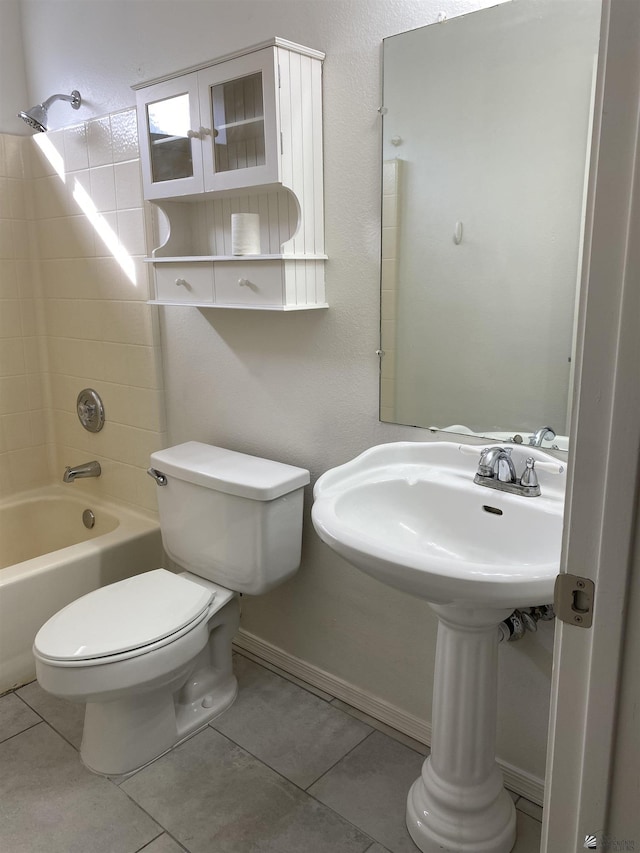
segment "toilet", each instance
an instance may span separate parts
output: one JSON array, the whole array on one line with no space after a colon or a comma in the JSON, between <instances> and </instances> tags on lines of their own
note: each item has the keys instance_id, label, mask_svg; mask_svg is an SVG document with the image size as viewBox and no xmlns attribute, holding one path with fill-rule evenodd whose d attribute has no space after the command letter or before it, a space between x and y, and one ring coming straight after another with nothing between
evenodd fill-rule
<instances>
[{"instance_id":1,"label":"toilet","mask_svg":"<svg viewBox=\"0 0 640 853\"><path fill-rule=\"evenodd\" d=\"M156 478L161 531L165 551L182 572L159 568L95 590L68 605L48 620L36 635L33 649L38 680L43 689L57 696L86 704L81 756L88 768L102 775L126 775L149 763L230 707L238 691L232 668L232 641L239 624L239 592L259 596L293 575L300 564L303 490L311 479L307 470L197 442L188 442L152 454L149 473Z\"/></svg>"}]
</instances>

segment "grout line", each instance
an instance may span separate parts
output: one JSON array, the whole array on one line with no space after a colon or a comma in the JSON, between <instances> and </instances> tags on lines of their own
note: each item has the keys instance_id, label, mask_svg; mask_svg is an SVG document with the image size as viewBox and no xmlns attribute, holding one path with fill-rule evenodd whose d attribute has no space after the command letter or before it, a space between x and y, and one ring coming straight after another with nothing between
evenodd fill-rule
<instances>
[{"instance_id":1,"label":"grout line","mask_svg":"<svg viewBox=\"0 0 640 853\"><path fill-rule=\"evenodd\" d=\"M144 850L148 848L150 844L154 842L164 834L164 830L164 829L160 832L149 841L144 844L143 847L138 848L134 853L143 853Z\"/></svg>"},{"instance_id":2,"label":"grout line","mask_svg":"<svg viewBox=\"0 0 640 853\"><path fill-rule=\"evenodd\" d=\"M121 792L131 803L151 820L155 825L159 827L161 831L152 839L147 843L146 847L153 841L154 841L164 833L170 836L174 840L173 836L167 831L165 827L126 791L119 786L115 781L108 777L103 777L113 784L115 788ZM131 774L129 778L137 774ZM164 753L165 756L168 753ZM145 850L143 846L142 850ZM180 844L181 847L184 846Z\"/></svg>"},{"instance_id":3,"label":"grout line","mask_svg":"<svg viewBox=\"0 0 640 853\"><path fill-rule=\"evenodd\" d=\"M280 771L269 764L247 748L236 741L229 735L216 729L214 725L215 720L209 723L208 727L218 734L222 736L230 742L246 753L252 756L255 760L275 773L284 780L302 792L308 794L308 788L315 784L320 779L356 748L362 744L374 731L368 733L356 744L348 750L345 754L326 770L324 771L305 788L292 780L286 776Z\"/></svg>"},{"instance_id":4,"label":"grout line","mask_svg":"<svg viewBox=\"0 0 640 853\"><path fill-rule=\"evenodd\" d=\"M287 672L254 654L243 649L234 649L234 653L249 660L281 677L286 680L300 687L306 691L329 704L331 704L336 698L327 692L315 687L302 679Z\"/></svg>"},{"instance_id":5,"label":"grout line","mask_svg":"<svg viewBox=\"0 0 640 853\"><path fill-rule=\"evenodd\" d=\"M2 745L13 739L34 728L40 725L45 721L41 719L38 722L34 723L26 728L7 737L1 741L0 740L0 745Z\"/></svg>"},{"instance_id":6,"label":"grout line","mask_svg":"<svg viewBox=\"0 0 640 853\"><path fill-rule=\"evenodd\" d=\"M149 841L143 847L138 849L135 853L143 853L156 841L164 835L171 839L179 848L187 853L190 851L180 842L165 828L155 820L154 822L160 826L162 830L159 834ZM137 803L139 809L141 807Z\"/></svg>"},{"instance_id":7,"label":"grout line","mask_svg":"<svg viewBox=\"0 0 640 853\"><path fill-rule=\"evenodd\" d=\"M365 713L360 711L342 700L332 697L328 704L333 706L336 711L340 711L367 726L372 730L364 737L313 782L303 790L307 791L310 786L314 784L354 749L361 744L372 734L376 731L425 758L429 753L426 754L415 748L409 745L406 741L413 741L414 739L409 736L397 731L390 726ZM286 671L281 671L274 665L266 664L256 655L250 652L245 654L244 650L234 650L234 654L245 657L260 666L278 675L282 672L282 677L286 680L306 690L312 695L316 695L314 690L305 688L306 682L296 678L294 679L287 677ZM338 702L356 712L352 714L347 710L333 703ZM208 724L215 729L215 719ZM240 744L236 744L244 749L245 747ZM328 696L331 694L322 691Z\"/></svg>"},{"instance_id":8,"label":"grout line","mask_svg":"<svg viewBox=\"0 0 640 853\"><path fill-rule=\"evenodd\" d=\"M270 671L334 706L334 708L369 726L426 758L430 751L428 746L374 717L326 691L317 688L300 678L291 674L257 655L242 648L234 648L234 654L245 658ZM414 746L410 742L426 748L427 752Z\"/></svg>"},{"instance_id":9,"label":"grout line","mask_svg":"<svg viewBox=\"0 0 640 853\"><path fill-rule=\"evenodd\" d=\"M200 728L188 735L172 746L164 752L137 769L124 774L106 775L102 778L106 778L120 789L123 784L135 777L144 770L151 766L161 759L199 734L207 729L209 724L205 723Z\"/></svg>"},{"instance_id":10,"label":"grout line","mask_svg":"<svg viewBox=\"0 0 640 853\"><path fill-rule=\"evenodd\" d=\"M361 710L338 698L334 698L331 703L337 710L341 710L350 716L370 726L375 730L385 735L404 746L408 748L425 758L430 754L430 750L429 746L383 722Z\"/></svg>"},{"instance_id":11,"label":"grout line","mask_svg":"<svg viewBox=\"0 0 640 853\"><path fill-rule=\"evenodd\" d=\"M293 786L299 791L307 796L323 807L331 811L343 821L358 830L359 832L372 839L372 846L376 843L380 843L365 830L355 824L330 806L318 799L313 794L290 779L261 759L245 747L240 745L229 736L219 731L213 727L212 723L209 723L209 728L252 757L260 764L266 767L287 783ZM374 732L372 731L346 753L326 771L320 775L317 779L310 783L309 788L313 785L355 749L363 743ZM370 849L368 846L363 853Z\"/></svg>"},{"instance_id":12,"label":"grout line","mask_svg":"<svg viewBox=\"0 0 640 853\"><path fill-rule=\"evenodd\" d=\"M361 740L345 753L341 758L336 761L311 783L304 789L306 793L309 793L309 789L323 778L356 749L365 743L365 741L373 735L378 730L372 729L369 733L364 736ZM313 796L313 793L308 795Z\"/></svg>"},{"instance_id":13,"label":"grout line","mask_svg":"<svg viewBox=\"0 0 640 853\"><path fill-rule=\"evenodd\" d=\"M172 752L184 743L208 729L223 737L282 779L286 783L291 785L303 794L318 803L322 808L327 809L333 813L344 823L351 826L364 836L371 839L371 844L362 851L366 853L377 844L383 845L368 832L325 803L314 796L308 789L321 779L356 749L364 743L377 729L373 728L357 743L346 752L305 788L297 784L240 744L227 735L214 728L215 719L148 764L117 782L114 778L104 777L126 796L139 810L146 814L149 818L161 831L143 847L138 849L137 853L141 853L154 841L164 834L171 838L182 850L188 851L165 827L124 789L120 785L136 776L143 770ZM26 700L19 696L18 697L22 702L40 717L41 721L28 728L32 728L43 723L67 743L79 754L78 748L72 743L47 720L42 717ZM11 737L16 737L24 732L20 732ZM301 689L306 689L300 685ZM312 691L307 691L314 695Z\"/></svg>"},{"instance_id":14,"label":"grout line","mask_svg":"<svg viewBox=\"0 0 640 853\"><path fill-rule=\"evenodd\" d=\"M35 713L40 717L41 721L57 735L73 748L79 755L79 748L69 740L69 738L59 731L55 727L49 720L44 717L22 697L18 696L21 701Z\"/></svg>"}]
</instances>

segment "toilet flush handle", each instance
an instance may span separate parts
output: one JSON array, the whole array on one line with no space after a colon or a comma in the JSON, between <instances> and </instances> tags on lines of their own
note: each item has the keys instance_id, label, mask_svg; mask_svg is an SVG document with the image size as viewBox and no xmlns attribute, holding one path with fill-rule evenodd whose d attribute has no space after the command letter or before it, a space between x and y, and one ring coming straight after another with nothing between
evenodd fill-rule
<instances>
[{"instance_id":1,"label":"toilet flush handle","mask_svg":"<svg viewBox=\"0 0 640 853\"><path fill-rule=\"evenodd\" d=\"M147 469L147 473L154 479L159 486L164 486L168 484L168 479L166 475L160 471L152 467Z\"/></svg>"}]
</instances>

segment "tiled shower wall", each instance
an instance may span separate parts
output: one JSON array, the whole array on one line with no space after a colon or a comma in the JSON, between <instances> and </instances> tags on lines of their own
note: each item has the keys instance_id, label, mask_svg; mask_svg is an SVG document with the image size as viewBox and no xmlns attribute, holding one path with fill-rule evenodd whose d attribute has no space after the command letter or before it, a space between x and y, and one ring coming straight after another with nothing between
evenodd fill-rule
<instances>
[{"instance_id":1,"label":"tiled shower wall","mask_svg":"<svg viewBox=\"0 0 640 853\"><path fill-rule=\"evenodd\" d=\"M31 158L31 189L33 200L34 253L37 260L45 336L44 385L50 395L51 443L49 478L60 483L64 467L98 459L104 471L99 479L78 480L67 488L152 509L156 508L155 485L146 474L149 453L163 445L165 428L156 309L148 305L148 270L142 259L148 253L138 156L135 110L127 110L47 134L37 134L24 141ZM92 387L102 396L106 413L106 427L97 434L86 432L76 416L76 396L84 387Z\"/></svg>"},{"instance_id":2,"label":"tiled shower wall","mask_svg":"<svg viewBox=\"0 0 640 853\"><path fill-rule=\"evenodd\" d=\"M45 484L50 478L51 431L50 427L48 389L43 381L45 358L44 325L38 295L37 265L34 259L34 230L30 164L25 137L1 134L0 139L0 499L18 491Z\"/></svg>"}]
</instances>

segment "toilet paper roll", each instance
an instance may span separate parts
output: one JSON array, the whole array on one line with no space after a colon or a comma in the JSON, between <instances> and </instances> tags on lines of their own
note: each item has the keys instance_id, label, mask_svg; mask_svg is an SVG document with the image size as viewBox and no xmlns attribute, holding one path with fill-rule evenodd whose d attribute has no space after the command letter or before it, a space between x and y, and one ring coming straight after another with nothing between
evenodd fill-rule
<instances>
[{"instance_id":1,"label":"toilet paper roll","mask_svg":"<svg viewBox=\"0 0 640 853\"><path fill-rule=\"evenodd\" d=\"M231 231L232 255L241 255L260 254L260 219L259 214L247 213L237 213L231 215Z\"/></svg>"}]
</instances>

